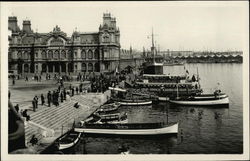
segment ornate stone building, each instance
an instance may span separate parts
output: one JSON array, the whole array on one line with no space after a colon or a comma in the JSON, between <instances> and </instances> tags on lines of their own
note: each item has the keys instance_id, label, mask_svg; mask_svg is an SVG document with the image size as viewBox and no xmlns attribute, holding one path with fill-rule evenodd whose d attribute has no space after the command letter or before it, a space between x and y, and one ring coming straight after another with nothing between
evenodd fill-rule
<instances>
[{"instance_id":1,"label":"ornate stone building","mask_svg":"<svg viewBox=\"0 0 250 161\"><path fill-rule=\"evenodd\" d=\"M50 33L41 33L33 32L30 20L24 20L22 30L17 26L17 17L9 17L8 24L9 24L9 28L12 32L11 36L9 36L9 51L8 56L9 66L9 70L16 70L20 73L24 74L33 73L41 74L42 73L69 73L76 74L80 73L105 72L109 72L118 68L120 55L120 33L119 29L116 25L116 18L111 17L110 13L103 13L103 22L99 27L99 31L92 33L82 33L75 31L70 38L57 26Z\"/></svg>"}]
</instances>

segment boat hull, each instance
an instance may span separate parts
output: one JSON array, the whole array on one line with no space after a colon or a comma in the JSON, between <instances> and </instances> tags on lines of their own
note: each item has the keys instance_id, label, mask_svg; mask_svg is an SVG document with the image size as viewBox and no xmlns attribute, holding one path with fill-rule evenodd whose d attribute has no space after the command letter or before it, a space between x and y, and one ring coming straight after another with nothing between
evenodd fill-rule
<instances>
[{"instance_id":1,"label":"boat hull","mask_svg":"<svg viewBox=\"0 0 250 161\"><path fill-rule=\"evenodd\" d=\"M221 105L228 105L229 103L229 99L228 97L224 97L224 98L213 100L196 100L198 99L194 100L169 100L170 104L171 103L182 105L190 105L205 106Z\"/></svg>"},{"instance_id":2,"label":"boat hull","mask_svg":"<svg viewBox=\"0 0 250 161\"><path fill-rule=\"evenodd\" d=\"M86 128L78 127L74 129L75 131L84 133L93 134L97 134L114 135L126 135L135 136L139 136L160 135L173 134L177 134L178 132L178 123L177 123L170 126L160 128L152 129L100 129Z\"/></svg>"},{"instance_id":3,"label":"boat hull","mask_svg":"<svg viewBox=\"0 0 250 161\"><path fill-rule=\"evenodd\" d=\"M70 148L77 144L77 143L80 139L81 135L81 133L78 133L78 134L75 140L69 143L61 143L59 142L58 146L58 150L65 150Z\"/></svg>"},{"instance_id":4,"label":"boat hull","mask_svg":"<svg viewBox=\"0 0 250 161\"><path fill-rule=\"evenodd\" d=\"M152 104L152 101L146 101L144 102L118 102L122 105L129 106L137 106L144 105L148 105Z\"/></svg>"}]
</instances>

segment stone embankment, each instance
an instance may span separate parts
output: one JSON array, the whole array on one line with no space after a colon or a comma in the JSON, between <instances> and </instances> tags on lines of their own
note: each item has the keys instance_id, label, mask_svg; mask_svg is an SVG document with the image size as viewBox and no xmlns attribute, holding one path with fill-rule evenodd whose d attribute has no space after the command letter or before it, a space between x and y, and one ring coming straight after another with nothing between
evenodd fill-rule
<instances>
[{"instance_id":1,"label":"stone embankment","mask_svg":"<svg viewBox=\"0 0 250 161\"><path fill-rule=\"evenodd\" d=\"M101 105L105 103L110 97L110 91L107 91L103 93L88 93L71 97L71 99L66 101L58 106L45 107L38 111L31 114L31 120L25 123L25 134L26 146L34 150L35 152L40 153L45 149L59 137L64 133L71 128L75 120L80 119L85 119ZM38 138L38 144L33 147L29 142L33 134ZM80 106L79 108L75 108L74 105L77 101Z\"/></svg>"}]
</instances>

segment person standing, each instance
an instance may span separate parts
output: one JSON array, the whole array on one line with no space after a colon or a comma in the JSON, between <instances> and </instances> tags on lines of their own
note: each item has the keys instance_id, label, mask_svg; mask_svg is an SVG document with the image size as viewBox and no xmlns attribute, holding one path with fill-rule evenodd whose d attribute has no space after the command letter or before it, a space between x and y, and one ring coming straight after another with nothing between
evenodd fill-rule
<instances>
[{"instance_id":1,"label":"person standing","mask_svg":"<svg viewBox=\"0 0 250 161\"><path fill-rule=\"evenodd\" d=\"M48 107L50 107L51 101L51 96L52 98L50 90L47 94Z\"/></svg>"},{"instance_id":2,"label":"person standing","mask_svg":"<svg viewBox=\"0 0 250 161\"><path fill-rule=\"evenodd\" d=\"M34 97L35 103L35 107L37 110L38 106L38 97L36 96Z\"/></svg>"},{"instance_id":3,"label":"person standing","mask_svg":"<svg viewBox=\"0 0 250 161\"><path fill-rule=\"evenodd\" d=\"M35 98L33 98L32 102L32 106L34 113L36 110L36 105Z\"/></svg>"},{"instance_id":4,"label":"person standing","mask_svg":"<svg viewBox=\"0 0 250 161\"><path fill-rule=\"evenodd\" d=\"M61 92L60 95L61 102L63 102L64 99L63 92Z\"/></svg>"},{"instance_id":5,"label":"person standing","mask_svg":"<svg viewBox=\"0 0 250 161\"><path fill-rule=\"evenodd\" d=\"M43 106L45 102L45 99L42 93L41 95L41 102L42 106Z\"/></svg>"},{"instance_id":6,"label":"person standing","mask_svg":"<svg viewBox=\"0 0 250 161\"><path fill-rule=\"evenodd\" d=\"M81 95L83 91L82 87L84 85L82 83L79 85L79 90Z\"/></svg>"},{"instance_id":7,"label":"person standing","mask_svg":"<svg viewBox=\"0 0 250 161\"><path fill-rule=\"evenodd\" d=\"M15 85L15 76L13 76L12 84Z\"/></svg>"},{"instance_id":8,"label":"person standing","mask_svg":"<svg viewBox=\"0 0 250 161\"><path fill-rule=\"evenodd\" d=\"M74 87L72 87L72 96L74 96Z\"/></svg>"},{"instance_id":9,"label":"person standing","mask_svg":"<svg viewBox=\"0 0 250 161\"><path fill-rule=\"evenodd\" d=\"M64 100L66 100L66 89L64 87L63 92Z\"/></svg>"},{"instance_id":10,"label":"person standing","mask_svg":"<svg viewBox=\"0 0 250 161\"><path fill-rule=\"evenodd\" d=\"M76 93L78 96L78 91L79 91L78 87L76 87Z\"/></svg>"},{"instance_id":11,"label":"person standing","mask_svg":"<svg viewBox=\"0 0 250 161\"><path fill-rule=\"evenodd\" d=\"M59 91L57 90L55 94L55 105L58 106L59 106Z\"/></svg>"}]
</instances>

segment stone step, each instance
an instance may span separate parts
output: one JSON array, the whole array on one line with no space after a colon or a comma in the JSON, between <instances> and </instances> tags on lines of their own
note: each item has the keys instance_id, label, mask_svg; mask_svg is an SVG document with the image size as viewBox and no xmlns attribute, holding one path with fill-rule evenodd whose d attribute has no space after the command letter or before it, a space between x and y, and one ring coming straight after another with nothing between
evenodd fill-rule
<instances>
[{"instance_id":1,"label":"stone step","mask_svg":"<svg viewBox=\"0 0 250 161\"><path fill-rule=\"evenodd\" d=\"M42 139L43 137L39 132L28 125L29 126L25 127L25 139L26 144L27 146L27 142L28 144L33 135L35 135L38 140L38 141Z\"/></svg>"},{"instance_id":2,"label":"stone step","mask_svg":"<svg viewBox=\"0 0 250 161\"><path fill-rule=\"evenodd\" d=\"M58 114L56 112L55 117L50 117L42 118L39 123L40 124L46 127L50 128L51 123L52 124L54 124L59 121L60 121L61 118L67 118L71 117L71 113L75 112L73 111L75 110L79 110L75 108L74 109L72 105L72 109L66 108L62 111L59 112L61 112L60 115L56 115Z\"/></svg>"},{"instance_id":3,"label":"stone step","mask_svg":"<svg viewBox=\"0 0 250 161\"><path fill-rule=\"evenodd\" d=\"M61 124L59 123L63 124L63 122L71 122L71 120L75 120L73 119L79 117L79 113L83 113L87 111L83 109L75 109L77 110L72 110L72 112L66 117L57 118L61 121L51 126L50 128L54 129L57 125L57 124Z\"/></svg>"},{"instance_id":4,"label":"stone step","mask_svg":"<svg viewBox=\"0 0 250 161\"><path fill-rule=\"evenodd\" d=\"M60 107L61 106L67 106L70 102L71 101L67 102L64 104L59 105L58 107L54 106L48 107L46 109L42 110L36 112L31 114L30 116L33 118L35 118L42 115L46 112L49 113L47 112L52 112L56 110L56 108Z\"/></svg>"},{"instance_id":5,"label":"stone step","mask_svg":"<svg viewBox=\"0 0 250 161\"><path fill-rule=\"evenodd\" d=\"M67 106L71 106L74 104L72 103L73 104L68 103L67 104L56 107L53 107L53 109L47 111L43 111L46 112L46 117L48 118L54 115L62 110L64 110L64 109L69 107ZM36 116L32 119L31 120L35 122L37 122L39 119L44 117L44 112L43 114Z\"/></svg>"},{"instance_id":6,"label":"stone step","mask_svg":"<svg viewBox=\"0 0 250 161\"><path fill-rule=\"evenodd\" d=\"M80 112L81 113L79 109L73 109L75 110L70 110L67 114L63 116L57 117L57 120L60 120L58 121L49 128L54 128L58 122L59 123L60 123L64 121L65 120L74 119L75 117L73 116L77 116Z\"/></svg>"},{"instance_id":7,"label":"stone step","mask_svg":"<svg viewBox=\"0 0 250 161\"><path fill-rule=\"evenodd\" d=\"M55 115L55 117L47 118L49 117L47 117L39 122L39 124L44 126L48 128L50 128L50 124L55 124L56 122L60 122L60 118L62 118L66 117L67 118L69 113L67 112L66 114L62 115Z\"/></svg>"},{"instance_id":8,"label":"stone step","mask_svg":"<svg viewBox=\"0 0 250 161\"><path fill-rule=\"evenodd\" d=\"M58 123L61 123L62 121L62 119L69 119L71 117L71 113L73 113L73 111L71 112L69 112L63 115L59 116L56 117L51 120L48 120L42 123L44 124L41 124L45 126L46 127L54 129L51 127Z\"/></svg>"}]
</instances>

